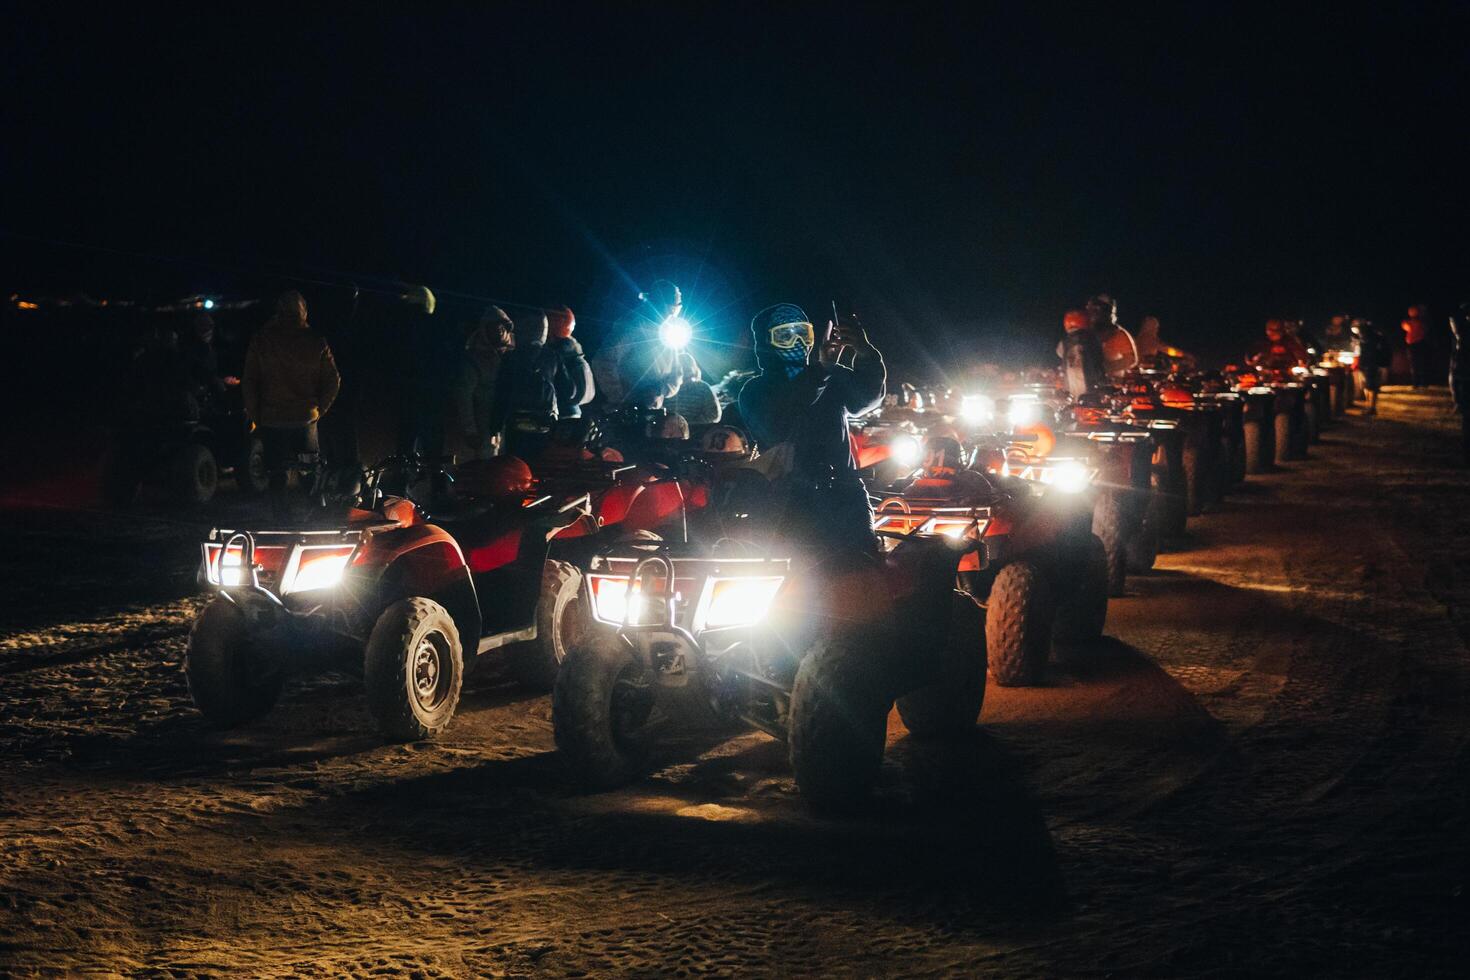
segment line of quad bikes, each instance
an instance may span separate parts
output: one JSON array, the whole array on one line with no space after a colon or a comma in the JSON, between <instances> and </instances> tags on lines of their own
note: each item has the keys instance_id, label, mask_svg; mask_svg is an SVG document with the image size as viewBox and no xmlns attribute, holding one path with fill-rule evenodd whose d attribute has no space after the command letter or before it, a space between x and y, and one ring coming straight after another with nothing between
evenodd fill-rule
<instances>
[{"instance_id":1,"label":"line of quad bikes","mask_svg":"<svg viewBox=\"0 0 1470 980\"><path fill-rule=\"evenodd\" d=\"M878 778L892 706L915 738L958 737L974 729L989 681L1006 687L1041 684L1049 659L1086 658L1104 629L1109 599L1124 594L1126 575L1150 570L1160 549L1182 546L1188 519L1277 461L1297 459L1354 397L1351 370L1334 360L1308 371L1138 372L1074 401L1048 373L969 391L899 389L875 412L852 423L853 451L872 498L879 553L812 560L770 533L782 496L772 493L757 452L736 426L712 425L683 442L658 438L662 410L623 411L551 424L537 458L465 462L394 456L366 470L298 527L216 528L204 543L200 580L215 595L192 628L186 661L189 691L209 724L229 729L268 713L292 673L344 668L361 672L371 716L385 740L430 739L451 723L468 670L494 657L527 689L552 692L555 745L583 786L605 790L639 777L659 736L682 724L758 730L785 742L799 790L818 809L839 809L859 802Z\"/></svg>"}]
</instances>

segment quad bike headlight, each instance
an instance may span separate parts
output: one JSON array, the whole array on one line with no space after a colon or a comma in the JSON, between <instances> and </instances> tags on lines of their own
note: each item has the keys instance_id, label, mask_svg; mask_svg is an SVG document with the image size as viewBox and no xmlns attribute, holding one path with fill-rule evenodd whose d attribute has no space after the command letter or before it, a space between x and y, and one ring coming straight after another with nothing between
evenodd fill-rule
<instances>
[{"instance_id":1,"label":"quad bike headlight","mask_svg":"<svg viewBox=\"0 0 1470 980\"><path fill-rule=\"evenodd\" d=\"M1358 356L1355 352L1349 351L1338 351L1336 357L1338 363L1344 366L1350 367L1356 364Z\"/></svg>"},{"instance_id":2,"label":"quad bike headlight","mask_svg":"<svg viewBox=\"0 0 1470 980\"><path fill-rule=\"evenodd\" d=\"M1060 463L1051 470L1049 484L1059 491L1066 493L1081 493L1092 483L1093 472L1082 463L1074 460Z\"/></svg>"},{"instance_id":3,"label":"quad bike headlight","mask_svg":"<svg viewBox=\"0 0 1470 980\"><path fill-rule=\"evenodd\" d=\"M964 422L973 425L981 425L990 423L994 419L995 411L995 400L989 396L977 394L964 395L961 400L960 415Z\"/></svg>"},{"instance_id":4,"label":"quad bike headlight","mask_svg":"<svg viewBox=\"0 0 1470 980\"><path fill-rule=\"evenodd\" d=\"M713 579L704 616L704 625L709 628L718 628L753 625L764 620L784 580L781 576Z\"/></svg>"},{"instance_id":5,"label":"quad bike headlight","mask_svg":"<svg viewBox=\"0 0 1470 980\"><path fill-rule=\"evenodd\" d=\"M206 575L210 585L237 586L244 584L244 574L242 566L242 550L238 547L226 549L221 545L207 545Z\"/></svg>"},{"instance_id":6,"label":"quad bike headlight","mask_svg":"<svg viewBox=\"0 0 1470 980\"><path fill-rule=\"evenodd\" d=\"M1039 402L1029 398L1019 400L1013 399L1009 405L1008 414L1008 422L1013 427L1030 426L1041 420L1041 407Z\"/></svg>"},{"instance_id":7,"label":"quad bike headlight","mask_svg":"<svg viewBox=\"0 0 1470 980\"><path fill-rule=\"evenodd\" d=\"M330 588L340 584L356 545L330 545L326 546L304 546L297 549L282 579L282 595Z\"/></svg>"},{"instance_id":8,"label":"quad bike headlight","mask_svg":"<svg viewBox=\"0 0 1470 980\"><path fill-rule=\"evenodd\" d=\"M589 580L592 594L594 617L600 621L612 625L637 624L644 611L645 603L637 588L630 593L629 579L624 576L590 575Z\"/></svg>"},{"instance_id":9,"label":"quad bike headlight","mask_svg":"<svg viewBox=\"0 0 1470 980\"><path fill-rule=\"evenodd\" d=\"M896 463L903 467L910 468L918 466L923 456L923 449L918 439L909 434L899 434L892 439L889 446L890 456Z\"/></svg>"}]
</instances>

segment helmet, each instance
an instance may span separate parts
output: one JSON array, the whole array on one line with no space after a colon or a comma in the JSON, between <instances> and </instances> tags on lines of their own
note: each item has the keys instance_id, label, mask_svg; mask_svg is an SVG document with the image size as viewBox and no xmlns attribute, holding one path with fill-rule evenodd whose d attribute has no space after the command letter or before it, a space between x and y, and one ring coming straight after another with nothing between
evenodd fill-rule
<instances>
[{"instance_id":1,"label":"helmet","mask_svg":"<svg viewBox=\"0 0 1470 980\"><path fill-rule=\"evenodd\" d=\"M704 432L700 440L702 451L709 453L745 454L748 450L747 440L739 430L730 425L715 425Z\"/></svg>"},{"instance_id":2,"label":"helmet","mask_svg":"<svg viewBox=\"0 0 1470 980\"><path fill-rule=\"evenodd\" d=\"M563 306L548 310L546 314L549 324L550 336L556 338L570 338L576 324L574 313L570 308Z\"/></svg>"},{"instance_id":3,"label":"helmet","mask_svg":"<svg viewBox=\"0 0 1470 980\"><path fill-rule=\"evenodd\" d=\"M964 456L959 439L953 430L938 429L930 432L925 441L924 448L923 470L926 477L936 477L951 476L963 468Z\"/></svg>"},{"instance_id":4,"label":"helmet","mask_svg":"<svg viewBox=\"0 0 1470 980\"><path fill-rule=\"evenodd\" d=\"M1265 331L1268 336L1275 334L1284 334L1285 330L1283 321L1279 319L1273 318L1267 320L1265 326Z\"/></svg>"},{"instance_id":5,"label":"helmet","mask_svg":"<svg viewBox=\"0 0 1470 980\"><path fill-rule=\"evenodd\" d=\"M500 456L495 458L468 461L460 466L455 476L455 489L466 496L495 501L508 501L517 499L531 491L534 482L532 472L525 462L515 456Z\"/></svg>"},{"instance_id":6,"label":"helmet","mask_svg":"<svg viewBox=\"0 0 1470 980\"><path fill-rule=\"evenodd\" d=\"M1087 314L1083 311L1074 309L1067 312L1064 316L1064 328L1066 332L1073 332L1084 329L1088 326Z\"/></svg>"},{"instance_id":7,"label":"helmet","mask_svg":"<svg viewBox=\"0 0 1470 980\"><path fill-rule=\"evenodd\" d=\"M1410 318L1416 318L1422 315L1420 306L1410 306L1407 310L1407 316Z\"/></svg>"}]
</instances>

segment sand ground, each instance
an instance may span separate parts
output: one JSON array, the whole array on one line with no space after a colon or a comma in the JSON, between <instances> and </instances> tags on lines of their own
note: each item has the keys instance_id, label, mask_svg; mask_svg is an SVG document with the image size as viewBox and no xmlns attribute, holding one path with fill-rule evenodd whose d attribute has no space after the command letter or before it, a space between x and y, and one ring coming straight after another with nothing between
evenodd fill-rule
<instances>
[{"instance_id":1,"label":"sand ground","mask_svg":"<svg viewBox=\"0 0 1470 980\"><path fill-rule=\"evenodd\" d=\"M528 696L489 673L474 679L448 736L428 745L384 746L372 735L355 680L336 676L293 685L272 715L235 733L209 733L191 708L179 666L191 616L198 527L146 514L127 519L85 511L14 511L0 532L0 974L199 975L976 975L1022 976L1463 975L1470 907L1470 706L1470 471L1458 463L1458 423L1441 392L1389 391L1377 419L1353 417L1330 430L1308 460L1259 478L1191 525L1191 539L1111 605L1105 642L1036 689L990 689L979 730L962 745L910 741L894 717L881 792L861 819L819 820L801 805L778 745L762 735L672 741L647 779L615 794L578 795L553 754L549 698Z\"/></svg>"}]
</instances>

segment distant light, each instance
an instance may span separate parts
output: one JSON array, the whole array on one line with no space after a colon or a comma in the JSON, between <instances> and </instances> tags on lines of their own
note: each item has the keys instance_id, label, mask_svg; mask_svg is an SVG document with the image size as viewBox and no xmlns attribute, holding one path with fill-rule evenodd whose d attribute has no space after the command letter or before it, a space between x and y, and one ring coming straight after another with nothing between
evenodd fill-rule
<instances>
[{"instance_id":1,"label":"distant light","mask_svg":"<svg viewBox=\"0 0 1470 980\"><path fill-rule=\"evenodd\" d=\"M688 345L692 337L692 327L686 319L677 315L671 315L664 320L659 328L659 336L664 346L674 350L681 350Z\"/></svg>"},{"instance_id":2,"label":"distant light","mask_svg":"<svg viewBox=\"0 0 1470 980\"><path fill-rule=\"evenodd\" d=\"M19 309L26 310L39 310L39 304L28 301L18 300L16 304Z\"/></svg>"},{"instance_id":3,"label":"distant light","mask_svg":"<svg viewBox=\"0 0 1470 980\"><path fill-rule=\"evenodd\" d=\"M984 395L976 394L962 396L960 415L964 421L973 425L987 424L994 419L995 405L994 399Z\"/></svg>"},{"instance_id":4,"label":"distant light","mask_svg":"<svg viewBox=\"0 0 1470 980\"><path fill-rule=\"evenodd\" d=\"M215 304L212 299L205 299L203 302L203 308L206 310L210 310L214 308Z\"/></svg>"},{"instance_id":5,"label":"distant light","mask_svg":"<svg viewBox=\"0 0 1470 980\"><path fill-rule=\"evenodd\" d=\"M1012 399L1008 412L1008 420L1011 426L1016 427L1027 426L1037 423L1041 418L1041 407L1039 403L1030 399L1020 400Z\"/></svg>"},{"instance_id":6,"label":"distant light","mask_svg":"<svg viewBox=\"0 0 1470 980\"><path fill-rule=\"evenodd\" d=\"M900 466L907 467L917 466L923 455L922 446L914 436L906 434L901 434L894 437L890 445L890 455Z\"/></svg>"}]
</instances>

